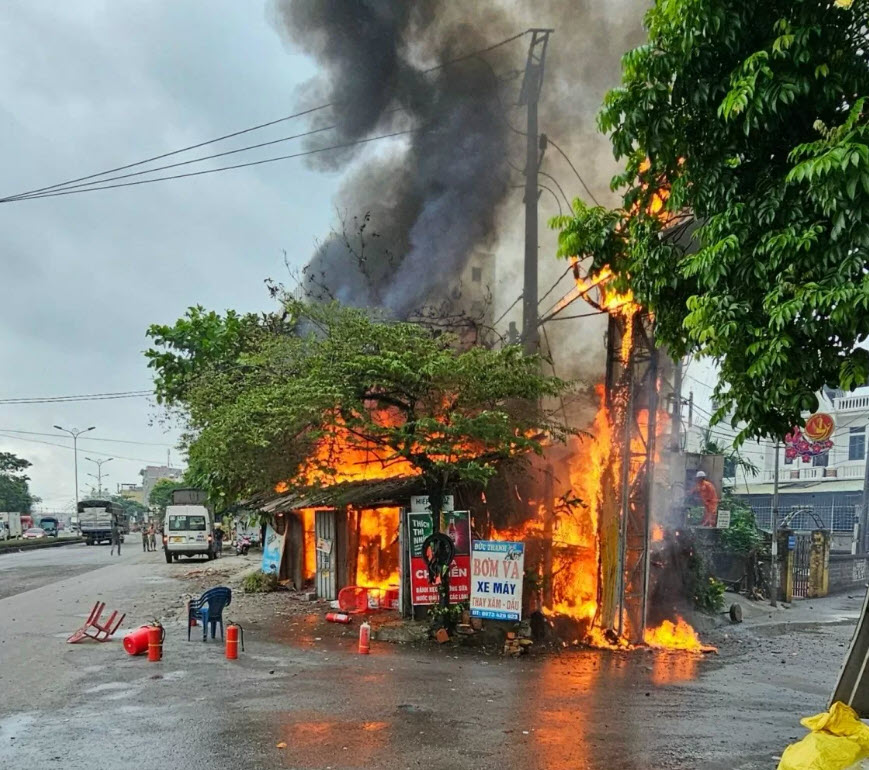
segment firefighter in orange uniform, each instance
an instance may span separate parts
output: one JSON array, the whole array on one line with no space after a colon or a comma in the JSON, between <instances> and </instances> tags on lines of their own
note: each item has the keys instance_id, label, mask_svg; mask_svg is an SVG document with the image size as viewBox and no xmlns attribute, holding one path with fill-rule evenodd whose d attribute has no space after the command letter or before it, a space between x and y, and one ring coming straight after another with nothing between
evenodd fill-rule
<instances>
[{"instance_id":1,"label":"firefighter in orange uniform","mask_svg":"<svg viewBox=\"0 0 869 770\"><path fill-rule=\"evenodd\" d=\"M694 491L699 498L703 506L705 512L700 526L711 527L715 527L717 522L717 509L719 500L717 492L713 484L706 478L706 474L702 471L698 471L696 475L696 483Z\"/></svg>"}]
</instances>

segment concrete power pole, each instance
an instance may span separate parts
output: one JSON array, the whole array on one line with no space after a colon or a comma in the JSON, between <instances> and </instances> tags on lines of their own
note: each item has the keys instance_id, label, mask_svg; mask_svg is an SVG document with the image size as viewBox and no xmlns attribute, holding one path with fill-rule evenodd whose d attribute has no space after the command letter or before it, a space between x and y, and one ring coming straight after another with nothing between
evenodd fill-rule
<instances>
[{"instance_id":1,"label":"concrete power pole","mask_svg":"<svg viewBox=\"0 0 869 770\"><path fill-rule=\"evenodd\" d=\"M777 603L779 584L778 553L778 537L779 489L779 466L780 442L777 441L775 445L774 480L771 520L772 537L771 546L771 598L770 603L772 607L777 607Z\"/></svg>"},{"instance_id":2,"label":"concrete power pole","mask_svg":"<svg viewBox=\"0 0 869 770\"><path fill-rule=\"evenodd\" d=\"M537 353L539 347L538 312L538 175L540 156L537 107L542 86L547 46L552 29L531 29L532 36L518 104L527 107L527 133L525 179L525 237L522 341L526 354Z\"/></svg>"}]
</instances>

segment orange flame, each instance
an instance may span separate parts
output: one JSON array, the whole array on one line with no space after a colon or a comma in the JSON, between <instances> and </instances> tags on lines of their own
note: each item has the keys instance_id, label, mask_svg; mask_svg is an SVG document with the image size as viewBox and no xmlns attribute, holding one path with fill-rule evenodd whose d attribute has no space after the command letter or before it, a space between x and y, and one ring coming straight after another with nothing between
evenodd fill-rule
<instances>
[{"instance_id":1,"label":"orange flame","mask_svg":"<svg viewBox=\"0 0 869 770\"><path fill-rule=\"evenodd\" d=\"M696 652L715 652L716 648L702 644L696 632L681 616L677 616L675 624L669 620L663 621L658 627L646 630L644 636L645 643L651 647L668 650L678 650Z\"/></svg>"},{"instance_id":2,"label":"orange flame","mask_svg":"<svg viewBox=\"0 0 869 770\"><path fill-rule=\"evenodd\" d=\"M358 538L355 585L384 590L399 584L399 560L398 537L400 508L394 507L383 507L374 509L361 509L356 511L356 523Z\"/></svg>"}]
</instances>

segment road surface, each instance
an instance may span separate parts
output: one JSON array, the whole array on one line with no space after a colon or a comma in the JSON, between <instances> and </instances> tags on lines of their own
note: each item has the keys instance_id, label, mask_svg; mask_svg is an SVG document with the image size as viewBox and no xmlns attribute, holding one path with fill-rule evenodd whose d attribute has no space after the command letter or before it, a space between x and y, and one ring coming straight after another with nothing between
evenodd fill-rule
<instances>
[{"instance_id":1,"label":"road surface","mask_svg":"<svg viewBox=\"0 0 869 770\"><path fill-rule=\"evenodd\" d=\"M166 564L161 553L144 554L133 536L120 559L110 557L108 547L76 546L0 557L0 767L114 770L147 766L200 770L215 768L500 768L626 770L757 770L774 767L784 745L804 735L798 718L824 709L852 629L851 620L782 633L781 626L728 628L717 636L720 656L580 651L514 660L455 648L415 648L375 642L371 656L357 656L353 638L317 638L279 622L275 634L248 628L245 651L238 662L225 661L220 643L187 642L183 621L168 623L165 661L154 664L125 655L119 640L104 644L66 645L65 640L98 598L129 613L123 627L131 628L181 605L190 583L178 578L190 567ZM236 595L232 609L242 610L246 598Z\"/></svg>"}]
</instances>

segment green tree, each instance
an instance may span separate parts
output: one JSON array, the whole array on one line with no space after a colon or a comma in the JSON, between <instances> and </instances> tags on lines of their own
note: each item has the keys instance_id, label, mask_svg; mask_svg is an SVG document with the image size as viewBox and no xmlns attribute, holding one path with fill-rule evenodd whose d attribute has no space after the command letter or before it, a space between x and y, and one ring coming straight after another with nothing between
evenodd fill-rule
<instances>
[{"instance_id":1,"label":"green tree","mask_svg":"<svg viewBox=\"0 0 869 770\"><path fill-rule=\"evenodd\" d=\"M156 509L160 520L162 520L167 506L171 501L172 492L177 489L185 488L189 485L182 481L178 481L170 479L160 479L155 483L150 492L148 502L151 507Z\"/></svg>"},{"instance_id":2,"label":"green tree","mask_svg":"<svg viewBox=\"0 0 869 770\"><path fill-rule=\"evenodd\" d=\"M598 124L611 135L615 156L625 162L624 172L612 184L623 189L623 206L614 212L576 202L574 216L557 218L562 256L592 256L593 270L609 265L656 318L657 336L676 356L690 352L711 356L721 364L716 417L747 424L740 437L783 436L804 412L818 409L816 394L825 384L851 389L869 379L869 353L856 345L869 334L869 150L864 99L869 93L866 39L869 5L837 0L658 0L645 17L649 41L623 56L621 86L607 94Z\"/></svg>"},{"instance_id":3,"label":"green tree","mask_svg":"<svg viewBox=\"0 0 869 770\"><path fill-rule=\"evenodd\" d=\"M111 498L112 502L118 504L127 515L142 522L149 512L148 507L135 500L119 495L113 495Z\"/></svg>"},{"instance_id":4,"label":"green tree","mask_svg":"<svg viewBox=\"0 0 869 770\"><path fill-rule=\"evenodd\" d=\"M175 378L175 362L159 357L171 351L148 351L158 373L158 390L167 405L183 407L188 417L190 481L208 491L215 502L224 504L271 489L281 482L299 488L314 486L339 493L347 460L401 475L419 475L437 507L445 491L458 482L487 483L501 462L543 450L545 443L565 439L572 431L537 405L541 399L562 394L569 385L540 373L540 360L523 356L519 348L459 350L452 336L434 333L420 325L382 320L365 311L332 304L305 304L283 297L282 327L258 335L256 346L241 352L232 364L226 359L200 365L196 379Z\"/></svg>"},{"instance_id":5,"label":"green tree","mask_svg":"<svg viewBox=\"0 0 869 770\"><path fill-rule=\"evenodd\" d=\"M32 464L28 461L11 453L0 452L0 510L30 514L33 504L39 500L31 495L28 483L30 478L24 473Z\"/></svg>"}]
</instances>

